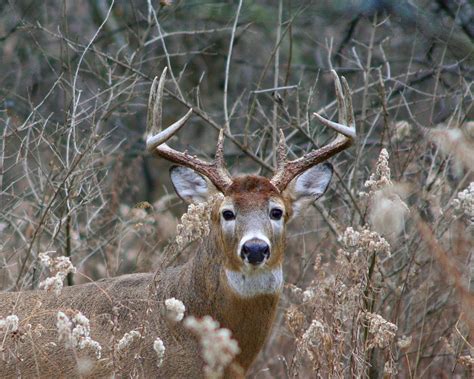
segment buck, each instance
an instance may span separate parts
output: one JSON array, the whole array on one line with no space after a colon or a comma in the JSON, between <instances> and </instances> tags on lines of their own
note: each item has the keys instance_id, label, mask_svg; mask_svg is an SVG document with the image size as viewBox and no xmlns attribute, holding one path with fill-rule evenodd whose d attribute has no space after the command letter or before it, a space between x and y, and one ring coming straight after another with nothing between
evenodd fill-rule
<instances>
[{"instance_id":1,"label":"buck","mask_svg":"<svg viewBox=\"0 0 474 379\"><path fill-rule=\"evenodd\" d=\"M198 317L209 315L230 331L241 349L233 364L225 373L224 377L243 377L262 348L271 330L283 284L286 226L287 222L325 193L330 182L333 170L327 159L350 146L356 135L349 87L343 77L342 84L334 71L339 123L314 115L320 122L338 132L337 138L327 145L292 161L287 161L285 136L280 132L277 168L271 179L255 175L231 176L225 166L223 148L223 130L219 134L214 162L209 163L187 153L175 150L165 143L189 120L192 110L174 124L163 130L161 126L163 90L166 70L153 82L148 108L147 151L179 165L171 168L170 175L177 194L188 203L204 202L212 195L221 194L214 203L210 218L210 234L199 245L195 254L183 265L160 270L155 274L137 273L64 288L58 297L42 290L0 294L0 318L13 314L19 316L20 328L16 334L0 334L0 377L71 377L84 376L99 377L125 374L143 377L192 378L202 377L203 362L196 339L179 323L171 325L163 315L163 302L172 296L186 305L186 314ZM92 358L86 349L76 350L59 341L56 323L58 311L66 312L80 311L90 319L91 337L102 345L102 359ZM112 349L124 333L132 330L141 330L142 338L135 352L127 358L118 359ZM152 343L158 336L162 339L166 348L164 361L159 367Z\"/></svg>"}]
</instances>

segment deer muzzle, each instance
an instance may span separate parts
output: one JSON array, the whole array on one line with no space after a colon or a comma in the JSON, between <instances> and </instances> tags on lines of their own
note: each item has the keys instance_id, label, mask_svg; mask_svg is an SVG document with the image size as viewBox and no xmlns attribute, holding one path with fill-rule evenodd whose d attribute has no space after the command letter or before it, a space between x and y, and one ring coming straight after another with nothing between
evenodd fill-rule
<instances>
[{"instance_id":1,"label":"deer muzzle","mask_svg":"<svg viewBox=\"0 0 474 379\"><path fill-rule=\"evenodd\" d=\"M268 244L264 241L260 239L255 238L245 242L242 246L240 254L241 258L251 264L257 266L261 264L270 257L270 248Z\"/></svg>"}]
</instances>

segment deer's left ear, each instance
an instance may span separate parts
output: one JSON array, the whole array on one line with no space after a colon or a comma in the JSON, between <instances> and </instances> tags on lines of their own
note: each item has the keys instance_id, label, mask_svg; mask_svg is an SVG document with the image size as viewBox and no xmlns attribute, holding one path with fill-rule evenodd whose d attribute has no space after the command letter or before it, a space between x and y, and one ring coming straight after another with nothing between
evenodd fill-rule
<instances>
[{"instance_id":1,"label":"deer's left ear","mask_svg":"<svg viewBox=\"0 0 474 379\"><path fill-rule=\"evenodd\" d=\"M333 166L329 163L323 163L310 168L292 180L284 191L284 195L289 198L292 204L292 216L295 216L305 209L324 194L328 187L332 177L333 171Z\"/></svg>"}]
</instances>

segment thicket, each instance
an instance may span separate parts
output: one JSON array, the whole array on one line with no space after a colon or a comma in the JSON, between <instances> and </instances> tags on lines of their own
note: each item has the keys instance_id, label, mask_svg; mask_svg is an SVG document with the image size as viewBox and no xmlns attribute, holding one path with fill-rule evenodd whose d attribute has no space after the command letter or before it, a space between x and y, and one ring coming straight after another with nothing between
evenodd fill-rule
<instances>
[{"instance_id":1,"label":"thicket","mask_svg":"<svg viewBox=\"0 0 474 379\"><path fill-rule=\"evenodd\" d=\"M292 158L325 144L335 135L315 122L313 111L334 118L337 109L330 69L346 77L352 90L358 137L357 145L332 159L336 174L326 197L291 225L284 269L286 285L276 325L250 377L304 377L315 372L322 377L381 376L424 377L470 377L473 368L474 284L473 242L474 230L474 123L473 119L474 5L464 1L261 1L257 2L143 1L62 1L4 1L0 6L0 288L4 291L36 289L47 276L40 253L69 257L78 271L69 270L63 279L70 285L155 267L167 243L175 238L178 220L185 208L173 192L168 177L168 163L146 155L144 140L147 100L152 79L168 66L169 77L164 102L164 124L169 124L192 107L194 115L172 145L205 158L212 157L219 128L226 128L226 161L232 173L255 172L268 176L275 164L278 129L285 131ZM183 253L175 263L187 259Z\"/></svg>"}]
</instances>

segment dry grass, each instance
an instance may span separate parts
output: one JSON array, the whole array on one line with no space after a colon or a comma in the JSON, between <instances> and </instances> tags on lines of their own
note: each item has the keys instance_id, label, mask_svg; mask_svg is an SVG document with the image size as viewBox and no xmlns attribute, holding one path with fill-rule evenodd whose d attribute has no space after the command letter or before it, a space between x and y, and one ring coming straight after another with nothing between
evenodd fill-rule
<instances>
[{"instance_id":1,"label":"dry grass","mask_svg":"<svg viewBox=\"0 0 474 379\"><path fill-rule=\"evenodd\" d=\"M176 2L168 7L149 2L44 2L40 5L21 1L1 5L0 22L0 168L0 288L5 291L35 289L49 276L41 262L42 252L69 258L78 272L53 270L67 286L186 260L186 255L165 246L176 237L177 220L183 209L170 187L166 164L145 155L143 137L147 94L153 77L166 65L169 70L165 116L174 119L191 105L195 112L186 130L174 144L206 158L213 150L217 127L227 125L226 159L233 172L257 172L267 176L274 163L277 128L285 129L293 157L324 143L333 135L316 124L311 115L315 111L333 118L336 108L329 69L345 75L352 89L359 137L357 146L333 159L336 175L325 198L290 227L285 268L286 288L273 334L250 373L250 377L386 377L471 377L473 368L474 342L473 179L474 134L472 29L465 16L473 6L467 3L417 0L416 5L386 2L385 8L346 8L343 2L280 2L281 13L273 2L230 6L226 3ZM15 333L13 320L0 312L0 334Z\"/></svg>"}]
</instances>

